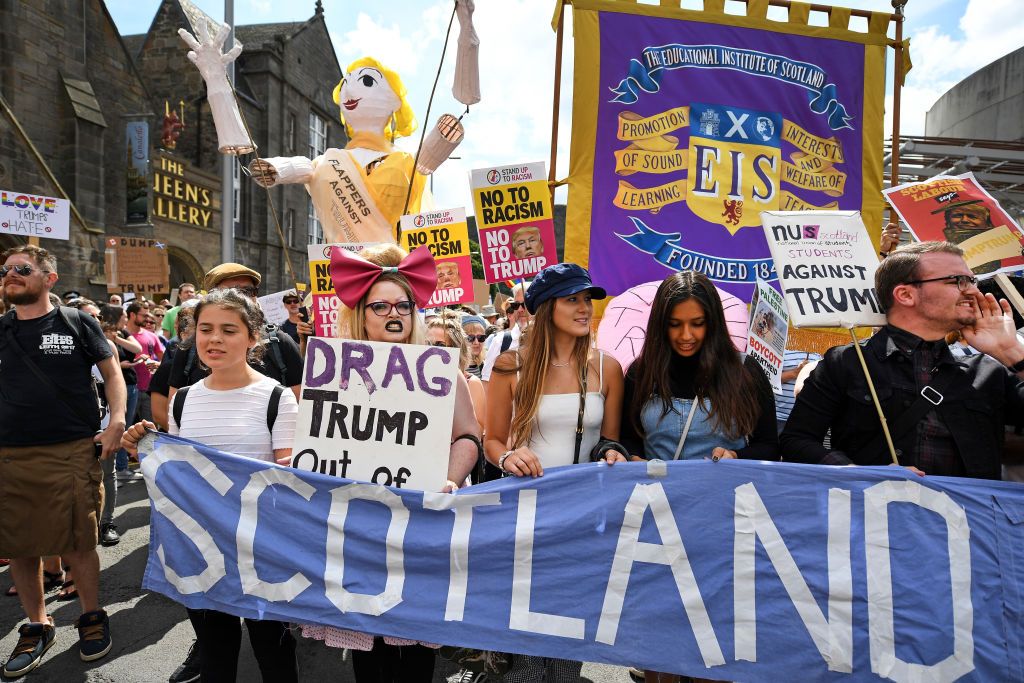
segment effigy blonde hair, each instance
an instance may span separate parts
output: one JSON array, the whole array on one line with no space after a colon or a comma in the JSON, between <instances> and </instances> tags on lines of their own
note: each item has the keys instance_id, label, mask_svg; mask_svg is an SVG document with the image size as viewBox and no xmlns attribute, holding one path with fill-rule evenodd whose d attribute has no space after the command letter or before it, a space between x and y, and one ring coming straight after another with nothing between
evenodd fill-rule
<instances>
[{"instance_id":1,"label":"effigy blonde hair","mask_svg":"<svg viewBox=\"0 0 1024 683\"><path fill-rule=\"evenodd\" d=\"M338 336L347 331L347 338L362 341L369 341L365 330L366 312L366 298L365 296L352 308L341 305L339 312ZM397 267L408 254L405 250L395 244L388 243L371 246L357 253L360 257L382 267ZM403 343L422 345L426 343L425 327L420 317L415 311L410 316L409 334ZM413 290L404 276L397 272L386 272L379 276L376 282L392 281L402 288L409 301L416 302Z\"/></svg>"},{"instance_id":2,"label":"effigy blonde hair","mask_svg":"<svg viewBox=\"0 0 1024 683\"><path fill-rule=\"evenodd\" d=\"M392 141L398 137L405 137L410 135L417 129L417 122L411 105L408 100L408 92L397 72L386 67L373 57L366 56L356 60L349 65L342 79L335 87L332 94L333 102L339 106L339 119L345 126L347 135L351 138L353 134L351 126L346 122L343 111L340 106L340 90L347 77L356 69L364 67L370 67L380 71L400 101L399 109L395 111L389 126Z\"/></svg>"}]
</instances>

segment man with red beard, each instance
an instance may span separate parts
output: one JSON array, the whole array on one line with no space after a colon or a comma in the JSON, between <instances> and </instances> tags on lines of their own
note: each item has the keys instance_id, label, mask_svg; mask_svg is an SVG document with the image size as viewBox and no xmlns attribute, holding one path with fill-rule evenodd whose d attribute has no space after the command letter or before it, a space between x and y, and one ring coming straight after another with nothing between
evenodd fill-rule
<instances>
[{"instance_id":1,"label":"man with red beard","mask_svg":"<svg viewBox=\"0 0 1024 683\"><path fill-rule=\"evenodd\" d=\"M0 500L8 501L0 518L0 556L11 558L11 572L18 595L29 621L19 628L19 642L2 669L4 678L16 678L34 669L55 638L53 620L47 615L44 601L41 556L59 556L74 568L76 585L83 612L78 621L80 658L88 662L105 656L111 649L109 621L99 602L98 524L103 500L101 460L113 456L125 427L126 389L120 368L98 323L85 312L52 306L49 292L58 280L56 259L45 250L29 245L6 250L0 273L7 301L17 308L0 318ZM100 414L91 374L94 363L103 375L111 417L108 427L99 434Z\"/></svg>"},{"instance_id":2,"label":"man with red beard","mask_svg":"<svg viewBox=\"0 0 1024 683\"><path fill-rule=\"evenodd\" d=\"M1024 344L1017 338L1009 303L981 293L959 247L948 242L922 242L899 247L881 262L875 277L875 290L887 316L887 324L863 345L863 353L886 418L900 463L919 474L1000 479L1005 418L1018 415L1024 406ZM885 465L891 462L879 419L854 347L850 345L830 349L804 385L780 438L783 458L790 461L839 465ZM982 353L957 361L950 352L944 336L958 329L967 343ZM831 449L826 449L821 442L831 427Z\"/></svg>"}]
</instances>

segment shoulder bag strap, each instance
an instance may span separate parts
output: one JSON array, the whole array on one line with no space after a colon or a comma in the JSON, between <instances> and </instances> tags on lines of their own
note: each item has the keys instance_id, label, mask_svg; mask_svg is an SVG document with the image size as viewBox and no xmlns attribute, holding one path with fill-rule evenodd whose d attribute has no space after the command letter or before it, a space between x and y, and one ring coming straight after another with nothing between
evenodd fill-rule
<instances>
[{"instance_id":1,"label":"shoulder bag strap","mask_svg":"<svg viewBox=\"0 0 1024 683\"><path fill-rule=\"evenodd\" d=\"M8 327L7 332L9 339L20 351L21 358L30 370L42 384L55 394L57 400L83 420L86 425L91 425L99 420L99 411L97 406L97 413L90 417L87 410L83 412L78 405L72 404L50 379L33 361L18 340L12 328Z\"/></svg>"},{"instance_id":2,"label":"shoulder bag strap","mask_svg":"<svg viewBox=\"0 0 1024 683\"><path fill-rule=\"evenodd\" d=\"M682 454L687 436L695 413L699 406L699 399L695 396L679 441L674 455L672 460L678 460Z\"/></svg>"},{"instance_id":3,"label":"shoulder bag strap","mask_svg":"<svg viewBox=\"0 0 1024 683\"><path fill-rule=\"evenodd\" d=\"M947 376L936 378L922 389L914 402L902 413L892 420L887 417L890 435L894 443L917 425L929 411L937 407L944 399L944 394L955 376L955 372L950 372ZM871 441L858 451L857 455L853 458L856 462L861 456L869 458L880 451L887 451L884 435L879 424L879 431Z\"/></svg>"},{"instance_id":4,"label":"shoulder bag strap","mask_svg":"<svg viewBox=\"0 0 1024 683\"><path fill-rule=\"evenodd\" d=\"M578 418L575 436L574 457L573 463L578 465L583 434L583 422L585 409L587 388L587 376L589 373L589 361L584 369L583 381L580 392Z\"/></svg>"}]
</instances>

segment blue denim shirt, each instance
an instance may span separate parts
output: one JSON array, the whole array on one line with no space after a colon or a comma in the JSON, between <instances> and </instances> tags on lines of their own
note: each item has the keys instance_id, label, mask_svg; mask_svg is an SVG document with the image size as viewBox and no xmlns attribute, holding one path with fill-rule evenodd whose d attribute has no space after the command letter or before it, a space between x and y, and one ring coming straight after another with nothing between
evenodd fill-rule
<instances>
[{"instance_id":1,"label":"blue denim shirt","mask_svg":"<svg viewBox=\"0 0 1024 683\"><path fill-rule=\"evenodd\" d=\"M696 404L696 412L691 423L680 459L685 460L697 460L711 457L713 449L720 446L733 451L746 446L745 438L730 439L724 435L716 432L708 416L710 406L707 399L694 399L672 398L672 409L663 415L663 405L660 399L648 400L641 410L640 417L644 432L644 451L648 458L672 460L690 412Z\"/></svg>"}]
</instances>

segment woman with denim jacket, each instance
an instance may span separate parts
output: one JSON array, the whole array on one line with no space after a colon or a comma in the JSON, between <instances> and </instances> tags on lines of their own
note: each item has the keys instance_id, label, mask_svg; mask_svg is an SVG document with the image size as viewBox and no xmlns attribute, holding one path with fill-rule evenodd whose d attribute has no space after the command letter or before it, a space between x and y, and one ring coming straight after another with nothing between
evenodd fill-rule
<instances>
[{"instance_id":1,"label":"woman with denim jacket","mask_svg":"<svg viewBox=\"0 0 1024 683\"><path fill-rule=\"evenodd\" d=\"M649 459L676 460L743 458L766 460L779 459L773 395L766 376L753 359L744 360L732 343L726 325L723 307L716 288L707 277L692 270L674 274L662 282L652 304L645 345L626 374L620 439L630 453ZM678 675L645 671L646 682L677 683Z\"/></svg>"}]
</instances>

